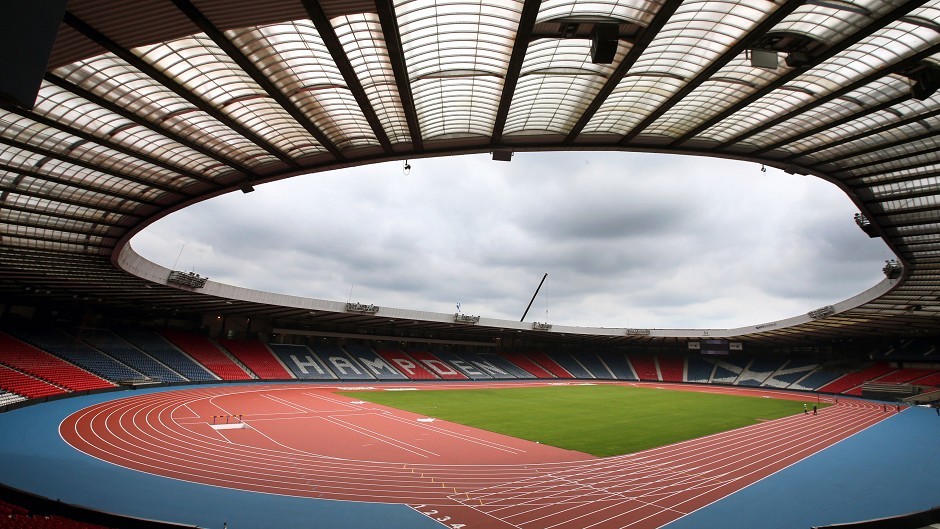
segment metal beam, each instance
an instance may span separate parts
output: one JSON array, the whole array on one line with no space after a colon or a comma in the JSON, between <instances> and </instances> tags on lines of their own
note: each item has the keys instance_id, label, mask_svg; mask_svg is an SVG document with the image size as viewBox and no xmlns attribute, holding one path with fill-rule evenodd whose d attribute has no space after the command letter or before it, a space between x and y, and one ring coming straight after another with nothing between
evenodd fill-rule
<instances>
[{"instance_id":1,"label":"metal beam","mask_svg":"<svg viewBox=\"0 0 940 529\"><path fill-rule=\"evenodd\" d=\"M785 4L779 7L752 30L746 37L738 41L716 60L710 64L637 125L620 140L620 146L628 144L663 115L708 80L723 67L736 58L781 21L796 9L804 4L805 0L787 0Z\"/></svg>"},{"instance_id":2,"label":"metal beam","mask_svg":"<svg viewBox=\"0 0 940 529\"><path fill-rule=\"evenodd\" d=\"M39 148L19 141L6 138L0 138L0 144L11 146L47 158L53 159L86 169L92 172L110 176L117 179L135 183L142 186L155 189L179 196L188 196L181 192L144 179L104 169L94 164L48 151L44 151ZM127 199L143 204L158 206L157 202L150 201L133 195L121 194L90 185L58 178L53 175L32 172L9 166L0 165L7 170L28 175L35 178L50 180L54 180L62 185Z\"/></svg>"},{"instance_id":3,"label":"metal beam","mask_svg":"<svg viewBox=\"0 0 940 529\"><path fill-rule=\"evenodd\" d=\"M796 135L787 138L766 146L750 153L752 155L760 155L787 145L824 132L851 122L874 113L881 111L911 99L906 95L891 100L880 103L872 107L865 108L861 111L852 114Z\"/></svg>"},{"instance_id":4,"label":"metal beam","mask_svg":"<svg viewBox=\"0 0 940 529\"><path fill-rule=\"evenodd\" d=\"M50 83L78 96L140 126L212 159L223 165L238 171L251 178L259 176L252 169L234 160L230 159L191 140L159 126L130 111L125 108L106 99L69 81L50 73L46 73L45 80Z\"/></svg>"},{"instance_id":5,"label":"metal beam","mask_svg":"<svg viewBox=\"0 0 940 529\"><path fill-rule=\"evenodd\" d=\"M780 77L776 80L708 119L671 143L671 146L681 145L707 129L722 121L782 86L790 82L804 73L802 69L793 69ZM901 6L893 10L878 20L873 22L831 47L815 58L819 62L823 62L835 56L895 22L926 3L929 0L914 0L906 2Z\"/></svg>"},{"instance_id":6,"label":"metal beam","mask_svg":"<svg viewBox=\"0 0 940 529\"><path fill-rule=\"evenodd\" d=\"M568 134L564 141L565 145L573 143L617 86L662 29L682 3L682 0L667 0L660 8L648 26L644 28L623 60L618 66Z\"/></svg>"},{"instance_id":7,"label":"metal beam","mask_svg":"<svg viewBox=\"0 0 940 529\"><path fill-rule=\"evenodd\" d=\"M236 46L188 0L171 0L178 9L184 14L198 27L249 76L309 134L339 161L345 161L345 157L332 141L316 126L309 119L275 84L263 74L251 60L242 53L240 49Z\"/></svg>"},{"instance_id":8,"label":"metal beam","mask_svg":"<svg viewBox=\"0 0 940 529\"><path fill-rule=\"evenodd\" d=\"M521 14L512 50L506 72L502 91L491 135L491 146L496 147L500 146L508 114L528 47L530 42L540 6L542 0L525 0Z\"/></svg>"},{"instance_id":9,"label":"metal beam","mask_svg":"<svg viewBox=\"0 0 940 529\"><path fill-rule=\"evenodd\" d=\"M411 88L403 53L399 28L392 0L374 0L380 21L391 65L395 76L398 92L409 128L414 151L423 151L423 143Z\"/></svg>"},{"instance_id":10,"label":"metal beam","mask_svg":"<svg viewBox=\"0 0 940 529\"><path fill-rule=\"evenodd\" d=\"M22 109L9 104L0 104L0 108L7 111L49 127L77 137L88 142L94 143L132 157L144 162L178 174L187 178L216 187L221 187L217 182L198 174L191 172L184 168L178 167L159 159L103 138L94 135L73 127L65 125L57 121Z\"/></svg>"},{"instance_id":11,"label":"metal beam","mask_svg":"<svg viewBox=\"0 0 940 529\"><path fill-rule=\"evenodd\" d=\"M386 154L392 154L391 143L358 77L345 52L341 43L320 4L318 0L302 0L303 5L312 21L351 93L369 124L373 132Z\"/></svg>"},{"instance_id":12,"label":"metal beam","mask_svg":"<svg viewBox=\"0 0 940 529\"><path fill-rule=\"evenodd\" d=\"M714 148L724 150L746 138L748 138L781 124L806 112L852 92L886 76L893 71L903 70L915 66L925 59L930 57L940 51L940 44L936 44L895 64L884 69L876 70L852 83L822 97L814 99L794 110L767 121L756 127L727 140Z\"/></svg>"},{"instance_id":13,"label":"metal beam","mask_svg":"<svg viewBox=\"0 0 940 529\"><path fill-rule=\"evenodd\" d=\"M299 164L291 157L281 151L266 140L199 97L170 77L126 49L119 45L103 34L71 13L67 11L64 18L65 23L97 44L126 62L189 103L207 114L288 165L295 168L299 168Z\"/></svg>"},{"instance_id":14,"label":"metal beam","mask_svg":"<svg viewBox=\"0 0 940 529\"><path fill-rule=\"evenodd\" d=\"M83 183L77 182L53 175L35 172L11 166L4 163L0 163L0 170L32 178L46 182L52 182L67 187L78 189L99 195L108 196L119 199L153 207L159 207L161 204L135 196L122 193ZM50 195L42 195L51 198L59 199ZM14 185L19 181L14 180ZM18 189L14 187L11 189Z\"/></svg>"}]
</instances>

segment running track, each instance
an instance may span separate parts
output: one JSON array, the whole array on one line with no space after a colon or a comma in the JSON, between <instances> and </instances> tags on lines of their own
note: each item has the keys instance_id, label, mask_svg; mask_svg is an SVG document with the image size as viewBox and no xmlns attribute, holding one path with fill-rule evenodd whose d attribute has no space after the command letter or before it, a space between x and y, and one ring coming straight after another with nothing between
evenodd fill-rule
<instances>
[{"instance_id":1,"label":"running track","mask_svg":"<svg viewBox=\"0 0 940 529\"><path fill-rule=\"evenodd\" d=\"M878 404L846 399L814 416L798 415L634 454L600 459L443 422L419 423L419 416L358 401L335 393L337 388L297 384L202 388L149 394L100 403L69 416L59 427L63 438L74 447L97 458L137 470L181 480L243 490L313 498L406 504L451 528L639 528L659 528L801 460L889 417ZM242 413L246 429L213 430L212 416ZM729 388L684 388L804 399L807 395ZM445 387L485 387L481 384L450 384Z\"/></svg>"}]
</instances>

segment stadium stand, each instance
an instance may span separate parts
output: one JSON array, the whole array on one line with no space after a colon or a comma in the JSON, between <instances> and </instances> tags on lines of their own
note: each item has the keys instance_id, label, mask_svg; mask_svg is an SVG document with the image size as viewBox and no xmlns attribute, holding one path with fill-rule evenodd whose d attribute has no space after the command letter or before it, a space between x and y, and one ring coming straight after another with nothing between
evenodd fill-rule
<instances>
[{"instance_id":1,"label":"stadium stand","mask_svg":"<svg viewBox=\"0 0 940 529\"><path fill-rule=\"evenodd\" d=\"M526 356L550 372L556 377L560 379L570 379L575 377L563 367L556 362L546 354L542 352L528 352Z\"/></svg>"},{"instance_id":2,"label":"stadium stand","mask_svg":"<svg viewBox=\"0 0 940 529\"><path fill-rule=\"evenodd\" d=\"M716 367L711 382L718 384L734 384L745 369L749 361L748 359L724 357L718 357L714 360Z\"/></svg>"},{"instance_id":3,"label":"stadium stand","mask_svg":"<svg viewBox=\"0 0 940 529\"><path fill-rule=\"evenodd\" d=\"M120 337L149 355L190 381L198 382L219 380L220 379L158 334L150 331L132 330L124 330L117 333Z\"/></svg>"},{"instance_id":4,"label":"stadium stand","mask_svg":"<svg viewBox=\"0 0 940 529\"><path fill-rule=\"evenodd\" d=\"M577 359L567 352L554 352L547 355L555 362L576 378L587 379L591 379L595 378Z\"/></svg>"},{"instance_id":5,"label":"stadium stand","mask_svg":"<svg viewBox=\"0 0 940 529\"><path fill-rule=\"evenodd\" d=\"M658 355L657 358L661 376L663 381L670 382L682 382L684 377L683 374L685 361L682 357L670 355Z\"/></svg>"},{"instance_id":6,"label":"stadium stand","mask_svg":"<svg viewBox=\"0 0 940 529\"><path fill-rule=\"evenodd\" d=\"M281 344L269 344L270 349L275 353L294 375L297 379L330 380L334 380L338 378L324 363L318 356L305 345Z\"/></svg>"},{"instance_id":7,"label":"stadium stand","mask_svg":"<svg viewBox=\"0 0 940 529\"><path fill-rule=\"evenodd\" d=\"M442 378L456 379L457 378L467 378L477 380L488 380L495 377L486 370L473 364L464 353L459 354L442 351L438 351L434 353L427 353L419 351L408 351L411 355L425 363L430 368L435 369L428 361L428 357L438 359L446 363L458 371L459 377L448 377L438 371L434 372Z\"/></svg>"},{"instance_id":8,"label":"stadium stand","mask_svg":"<svg viewBox=\"0 0 940 529\"><path fill-rule=\"evenodd\" d=\"M262 342L251 340L239 340L220 338L218 343L259 377L268 380L285 380L294 378Z\"/></svg>"},{"instance_id":9,"label":"stadium stand","mask_svg":"<svg viewBox=\"0 0 940 529\"><path fill-rule=\"evenodd\" d=\"M4 390L3 377L2 371L5 369L10 369L0 365L0 408L8 405L27 400L27 397L22 395Z\"/></svg>"},{"instance_id":10,"label":"stadium stand","mask_svg":"<svg viewBox=\"0 0 940 529\"><path fill-rule=\"evenodd\" d=\"M150 379L167 382L184 382L185 378L115 334L108 330L83 330L76 338L80 339L91 346L114 358Z\"/></svg>"},{"instance_id":11,"label":"stadium stand","mask_svg":"<svg viewBox=\"0 0 940 529\"><path fill-rule=\"evenodd\" d=\"M781 359L773 358L754 358L747 366L738 378L737 385L744 386L756 387L761 385L782 366L783 362Z\"/></svg>"},{"instance_id":12,"label":"stadium stand","mask_svg":"<svg viewBox=\"0 0 940 529\"><path fill-rule=\"evenodd\" d=\"M872 365L862 370L845 374L826 384L818 387L818 391L826 393L842 393L859 396L862 394L861 385L866 381L875 379L893 370L887 362L877 362Z\"/></svg>"},{"instance_id":13,"label":"stadium stand","mask_svg":"<svg viewBox=\"0 0 940 529\"><path fill-rule=\"evenodd\" d=\"M600 354L600 357L613 374L619 380L638 380L638 379L625 353L620 353L606 352Z\"/></svg>"},{"instance_id":14,"label":"stadium stand","mask_svg":"<svg viewBox=\"0 0 940 529\"><path fill-rule=\"evenodd\" d=\"M530 379L537 378L533 374L508 360L507 358L502 355L494 353L480 353L478 356L482 361L499 368L511 374L513 377L523 379Z\"/></svg>"},{"instance_id":15,"label":"stadium stand","mask_svg":"<svg viewBox=\"0 0 940 529\"><path fill-rule=\"evenodd\" d=\"M712 363L699 355L687 357L687 370L686 381L697 383L709 383L713 374L715 366L713 362Z\"/></svg>"},{"instance_id":16,"label":"stadium stand","mask_svg":"<svg viewBox=\"0 0 940 529\"><path fill-rule=\"evenodd\" d=\"M340 379L347 380L354 380L373 379L376 378L357 361L348 355L343 349L338 346L330 345L314 345L313 350Z\"/></svg>"},{"instance_id":17,"label":"stadium stand","mask_svg":"<svg viewBox=\"0 0 940 529\"><path fill-rule=\"evenodd\" d=\"M18 400L32 399L45 397L57 394L66 393L66 390L53 385L47 382L20 372L4 365L0 364L0 389L10 392L0 396L4 397L2 405L7 405L16 401L14 397L21 396ZM12 395L12 397L5 397L5 395Z\"/></svg>"},{"instance_id":18,"label":"stadium stand","mask_svg":"<svg viewBox=\"0 0 940 529\"><path fill-rule=\"evenodd\" d=\"M223 380L251 380L251 376L213 343L208 339L202 336L173 330L165 330L162 335L168 340L206 368Z\"/></svg>"},{"instance_id":19,"label":"stadium stand","mask_svg":"<svg viewBox=\"0 0 940 529\"><path fill-rule=\"evenodd\" d=\"M628 357L640 381L661 381L655 355L643 353L630 353Z\"/></svg>"},{"instance_id":20,"label":"stadium stand","mask_svg":"<svg viewBox=\"0 0 940 529\"><path fill-rule=\"evenodd\" d=\"M614 380L616 377L609 367L606 364L596 353L585 353L577 356L577 358L582 366L590 372L593 378L598 379Z\"/></svg>"},{"instance_id":21,"label":"stadium stand","mask_svg":"<svg viewBox=\"0 0 940 529\"><path fill-rule=\"evenodd\" d=\"M819 367L817 363L804 360L791 360L787 362L763 383L762 387L787 388L809 375Z\"/></svg>"},{"instance_id":22,"label":"stadium stand","mask_svg":"<svg viewBox=\"0 0 940 529\"><path fill-rule=\"evenodd\" d=\"M820 366L807 375L789 386L788 389L792 389L808 391L816 391L823 386L832 382L845 374L844 372L833 368L827 368Z\"/></svg>"},{"instance_id":23,"label":"stadium stand","mask_svg":"<svg viewBox=\"0 0 940 529\"><path fill-rule=\"evenodd\" d=\"M935 369L921 368L900 368L877 378L865 382L899 384L910 383L915 380L923 378L935 372Z\"/></svg>"},{"instance_id":24,"label":"stadium stand","mask_svg":"<svg viewBox=\"0 0 940 529\"><path fill-rule=\"evenodd\" d=\"M542 379L547 379L560 378L539 364L527 355L521 353L503 352L502 354L508 361L530 373L537 378Z\"/></svg>"},{"instance_id":25,"label":"stadium stand","mask_svg":"<svg viewBox=\"0 0 940 529\"><path fill-rule=\"evenodd\" d=\"M113 387L114 384L96 375L86 371L60 358L19 340L5 333L0 332L0 362L10 367L27 374L41 379L71 391L81 391Z\"/></svg>"},{"instance_id":26,"label":"stadium stand","mask_svg":"<svg viewBox=\"0 0 940 529\"><path fill-rule=\"evenodd\" d=\"M940 387L940 371L936 371L936 372L921 378L913 380L912 383L917 385L930 386L936 386Z\"/></svg>"},{"instance_id":27,"label":"stadium stand","mask_svg":"<svg viewBox=\"0 0 940 529\"><path fill-rule=\"evenodd\" d=\"M456 357L470 364L490 377L494 379L512 379L516 378L512 372L497 365L484 358L479 354L472 352L461 352L458 354L454 353ZM434 354L441 358L448 359L445 355L447 353L443 351L435 351Z\"/></svg>"},{"instance_id":28,"label":"stadium stand","mask_svg":"<svg viewBox=\"0 0 940 529\"><path fill-rule=\"evenodd\" d=\"M410 350L406 353L419 362L439 378L447 380L465 380L469 378L478 378L485 379L492 378L480 372L458 357L451 356L449 362L427 351L419 350ZM466 370L469 365L469 372L475 373L473 376L469 375Z\"/></svg>"},{"instance_id":29,"label":"stadium stand","mask_svg":"<svg viewBox=\"0 0 940 529\"><path fill-rule=\"evenodd\" d=\"M43 331L19 330L11 333L19 339L57 356L87 371L95 374L104 379L116 382L128 380L139 380L145 378L143 374L107 355L85 343L59 330L53 329L41 330Z\"/></svg>"},{"instance_id":30,"label":"stadium stand","mask_svg":"<svg viewBox=\"0 0 940 529\"><path fill-rule=\"evenodd\" d=\"M376 351L379 356L401 371L407 378L415 380L434 380L440 378L430 371L422 364L402 351L387 349L378 349Z\"/></svg>"},{"instance_id":31,"label":"stadium stand","mask_svg":"<svg viewBox=\"0 0 940 529\"><path fill-rule=\"evenodd\" d=\"M385 380L407 380L406 376L397 370L388 362L377 354L374 350L367 346L356 344L350 344L345 347L346 352L366 368L376 379Z\"/></svg>"}]
</instances>

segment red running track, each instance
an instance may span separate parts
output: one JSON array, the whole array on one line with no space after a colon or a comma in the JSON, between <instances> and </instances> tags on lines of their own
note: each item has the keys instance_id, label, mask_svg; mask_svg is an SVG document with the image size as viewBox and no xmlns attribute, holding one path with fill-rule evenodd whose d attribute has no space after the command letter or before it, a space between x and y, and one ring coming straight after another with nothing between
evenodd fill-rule
<instances>
[{"instance_id":1,"label":"red running track","mask_svg":"<svg viewBox=\"0 0 940 529\"><path fill-rule=\"evenodd\" d=\"M102 403L79 411L64 420L59 429L65 441L94 457L132 469L186 481L252 491L315 498L406 504L452 528L599 529L626 528L651 529L663 526L801 460L888 417L881 407L864 401L846 400L821 410L817 416L802 414L624 456L599 458L470 428L360 401L335 393L341 388L296 384L215 387L146 394ZM678 389L742 393L803 400L807 396L777 391L691 386L669 386ZM478 383L434 384L433 389L487 387ZM367 386L351 385L343 389L359 389ZM242 424L231 418L241 414Z\"/></svg>"}]
</instances>

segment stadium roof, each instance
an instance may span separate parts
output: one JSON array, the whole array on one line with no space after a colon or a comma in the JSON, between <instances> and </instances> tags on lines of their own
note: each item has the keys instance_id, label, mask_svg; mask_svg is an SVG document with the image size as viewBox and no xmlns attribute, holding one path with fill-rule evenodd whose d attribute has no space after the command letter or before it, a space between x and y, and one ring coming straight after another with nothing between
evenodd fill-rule
<instances>
[{"instance_id":1,"label":"stadium roof","mask_svg":"<svg viewBox=\"0 0 940 529\"><path fill-rule=\"evenodd\" d=\"M940 1L862 0L619 1L279 0L70 0L34 105L0 103L0 291L12 302L46 299L56 303L89 302L104 306L157 307L377 325L389 318L327 310L316 316L302 305L228 298L146 281L119 268L137 259L127 243L134 234L168 213L217 195L292 176L382 161L464 153L542 150L612 150L677 153L737 158L826 179L839 187L857 204L865 230L887 241L904 271L855 307L842 304L792 324L760 326L739 334L747 339L789 343L870 336L936 334L940 325L940 93ZM432 333L444 323L408 317L408 328ZM494 329L477 328L467 336L491 336Z\"/></svg>"}]
</instances>

